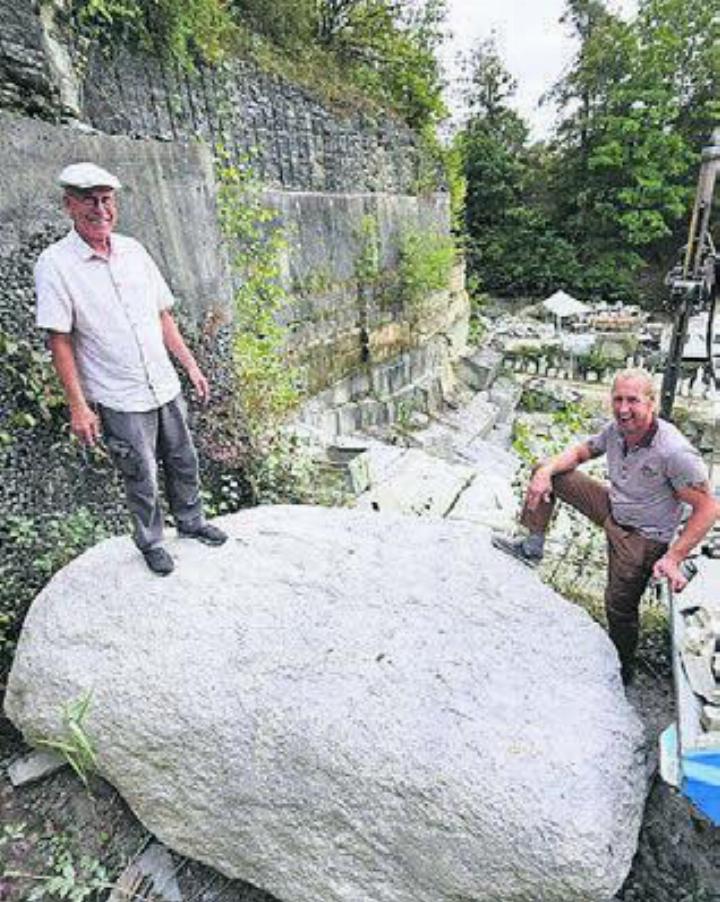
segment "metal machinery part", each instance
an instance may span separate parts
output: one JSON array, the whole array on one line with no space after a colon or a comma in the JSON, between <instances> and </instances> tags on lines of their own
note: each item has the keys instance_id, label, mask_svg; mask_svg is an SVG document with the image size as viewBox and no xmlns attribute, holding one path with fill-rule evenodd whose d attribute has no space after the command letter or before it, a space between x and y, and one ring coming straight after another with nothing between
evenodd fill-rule
<instances>
[{"instance_id":1,"label":"metal machinery part","mask_svg":"<svg viewBox=\"0 0 720 902\"><path fill-rule=\"evenodd\" d=\"M715 824L720 824L720 602L717 591L720 563L712 561L698 573L697 577L680 596L666 589L666 597L669 604L672 639L672 659L676 700L677 722L667 729L660 738L661 773L665 781L675 786L704 814Z\"/></svg>"},{"instance_id":2,"label":"metal machinery part","mask_svg":"<svg viewBox=\"0 0 720 902\"><path fill-rule=\"evenodd\" d=\"M663 418L670 419L681 370L690 317L704 311L707 315L706 343L703 363L713 386L717 386L720 375L720 347L715 345L715 315L718 282L720 278L720 257L715 249L709 227L717 174L720 167L720 128L713 132L710 144L703 149L695 201L691 218L687 242L680 262L671 270L666 279L669 289L671 306L676 314L661 391L660 413Z\"/></svg>"},{"instance_id":3,"label":"metal machinery part","mask_svg":"<svg viewBox=\"0 0 720 902\"><path fill-rule=\"evenodd\" d=\"M706 560L696 577L681 595L675 595L667 586L663 589L669 607L677 720L662 735L660 741L661 773L666 782L678 787L687 798L716 825L720 825L720 590L720 560ZM705 343L691 353L693 363L702 365L712 387L717 387L720 376L720 347L715 342L715 321L718 283L720 279L720 257L716 251L710 231L710 219L718 170L720 166L720 129L715 129L709 146L703 150L697 189L687 242L680 262L667 276L675 320L661 391L660 415L671 420L677 386L682 370L690 319L704 317ZM715 546L711 538L703 547L703 552L713 559Z\"/></svg>"}]
</instances>

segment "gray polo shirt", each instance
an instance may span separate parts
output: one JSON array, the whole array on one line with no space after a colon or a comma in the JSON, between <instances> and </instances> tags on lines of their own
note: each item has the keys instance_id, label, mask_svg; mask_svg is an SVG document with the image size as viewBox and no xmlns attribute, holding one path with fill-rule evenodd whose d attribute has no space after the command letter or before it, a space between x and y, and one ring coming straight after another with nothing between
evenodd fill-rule
<instances>
[{"instance_id":1,"label":"gray polo shirt","mask_svg":"<svg viewBox=\"0 0 720 902\"><path fill-rule=\"evenodd\" d=\"M676 489L708 482L708 473L699 453L671 423L658 418L656 431L637 447L626 448L625 441L613 420L602 431L587 441L593 455L606 454L610 489L610 504L613 517L618 524L634 528L646 537L663 542L670 542L681 520L683 504L675 495Z\"/></svg>"},{"instance_id":2,"label":"gray polo shirt","mask_svg":"<svg viewBox=\"0 0 720 902\"><path fill-rule=\"evenodd\" d=\"M172 294L151 257L138 241L113 233L109 258L100 256L72 229L67 236L47 248L39 257L35 270L37 301L37 325L41 328L72 335L77 369L86 399L121 412L143 412L161 406L174 398L180 391L178 376L169 358L162 334L160 313L174 304Z\"/></svg>"}]
</instances>

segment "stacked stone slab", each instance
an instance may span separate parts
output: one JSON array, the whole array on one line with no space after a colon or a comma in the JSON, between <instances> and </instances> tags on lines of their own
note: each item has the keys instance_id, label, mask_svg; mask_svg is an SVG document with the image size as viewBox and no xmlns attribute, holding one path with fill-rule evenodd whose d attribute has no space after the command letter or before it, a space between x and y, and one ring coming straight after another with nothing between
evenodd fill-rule
<instances>
[{"instance_id":1,"label":"stacked stone slab","mask_svg":"<svg viewBox=\"0 0 720 902\"><path fill-rule=\"evenodd\" d=\"M23 110L33 115L55 118L58 112L58 91L47 59L43 28L33 4L27 2L5 3L0 4L0 108Z\"/></svg>"}]
</instances>

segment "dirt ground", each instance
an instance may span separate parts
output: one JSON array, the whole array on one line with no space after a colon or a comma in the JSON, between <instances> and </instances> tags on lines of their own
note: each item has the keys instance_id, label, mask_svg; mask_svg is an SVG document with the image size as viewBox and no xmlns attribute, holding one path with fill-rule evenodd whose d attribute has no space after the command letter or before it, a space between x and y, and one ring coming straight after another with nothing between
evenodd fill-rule
<instances>
[{"instance_id":1,"label":"dirt ground","mask_svg":"<svg viewBox=\"0 0 720 902\"><path fill-rule=\"evenodd\" d=\"M631 871L617 899L626 902L720 902L720 832L677 791L663 782L658 773L658 741L661 731L675 719L675 698L668 665L659 667L646 664L628 691L628 698L644 722L648 739L648 755L649 791L637 850Z\"/></svg>"}]
</instances>

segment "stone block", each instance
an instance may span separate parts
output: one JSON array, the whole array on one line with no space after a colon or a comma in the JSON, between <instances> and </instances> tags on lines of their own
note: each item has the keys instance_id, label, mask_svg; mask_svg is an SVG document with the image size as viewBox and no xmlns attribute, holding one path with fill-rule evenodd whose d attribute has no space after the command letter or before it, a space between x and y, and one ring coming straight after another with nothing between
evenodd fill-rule
<instances>
[{"instance_id":1,"label":"stone block","mask_svg":"<svg viewBox=\"0 0 720 902\"><path fill-rule=\"evenodd\" d=\"M56 772L67 764L66 760L57 753L47 750L35 750L13 762L8 766L8 775L13 786L17 788L42 779Z\"/></svg>"},{"instance_id":2,"label":"stone block","mask_svg":"<svg viewBox=\"0 0 720 902\"><path fill-rule=\"evenodd\" d=\"M448 462L417 449L409 449L394 468L385 474L381 482L373 484L369 491L356 500L359 509L371 509L386 512L438 517L444 517L455 503L459 495L474 477L474 471L465 466Z\"/></svg>"},{"instance_id":3,"label":"stone block","mask_svg":"<svg viewBox=\"0 0 720 902\"><path fill-rule=\"evenodd\" d=\"M560 598L532 572L491 548L487 531L461 523L338 509L264 506L219 520L230 539L221 549L170 539L177 570L165 581L152 576L128 538L109 539L82 555L52 579L29 610L8 683L5 711L24 734L63 739L62 711L67 702L93 691L84 727L93 742L101 775L116 786L147 829L173 850L252 884L287 902L457 902L460 898L477 902L606 902L620 889L634 855L645 795L641 724L623 694L615 651L604 632L584 611Z\"/></svg>"},{"instance_id":4,"label":"stone block","mask_svg":"<svg viewBox=\"0 0 720 902\"><path fill-rule=\"evenodd\" d=\"M480 349L459 359L458 364L458 374L461 381L474 391L484 391L491 386L500 370L502 362L502 356L499 352L484 348Z\"/></svg>"}]
</instances>

